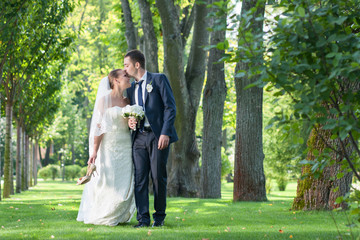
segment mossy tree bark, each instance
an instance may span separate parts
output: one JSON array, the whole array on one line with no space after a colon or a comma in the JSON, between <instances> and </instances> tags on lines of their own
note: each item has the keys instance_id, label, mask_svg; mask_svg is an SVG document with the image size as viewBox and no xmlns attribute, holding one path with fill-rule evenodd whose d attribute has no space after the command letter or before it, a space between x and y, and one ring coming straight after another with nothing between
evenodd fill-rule
<instances>
[{"instance_id":1,"label":"mossy tree bark","mask_svg":"<svg viewBox=\"0 0 360 240\"><path fill-rule=\"evenodd\" d=\"M297 187L297 195L293 203L292 208L295 210L321 210L319 209L330 210L340 207L345 208L347 207L346 202L339 204L335 202L337 198L344 195L349 192L353 174L349 172L342 170L340 162L344 159L344 156L332 153L332 159L334 163L330 166L326 166L318 178L316 178L312 173L310 164L302 167L302 175L307 177L304 179L299 179ZM333 146L340 148L340 144L337 139L333 140L331 138L331 132L327 130L323 130L320 126L312 130L308 142L309 151L306 159L310 161L315 161L317 156L322 153L326 146L326 145ZM338 180L337 175L343 173L344 176ZM351 152L351 148L347 150Z\"/></svg>"}]
</instances>

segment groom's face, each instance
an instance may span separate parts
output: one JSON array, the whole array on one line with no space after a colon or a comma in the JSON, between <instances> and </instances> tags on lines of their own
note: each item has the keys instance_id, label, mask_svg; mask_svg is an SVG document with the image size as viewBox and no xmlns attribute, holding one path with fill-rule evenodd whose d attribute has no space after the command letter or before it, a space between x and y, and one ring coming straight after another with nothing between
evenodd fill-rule
<instances>
[{"instance_id":1,"label":"groom's face","mask_svg":"<svg viewBox=\"0 0 360 240\"><path fill-rule=\"evenodd\" d=\"M137 73L137 70L134 65L130 58L131 57L125 57L124 60L124 70L126 71L127 75L129 75L131 77L136 77Z\"/></svg>"}]
</instances>

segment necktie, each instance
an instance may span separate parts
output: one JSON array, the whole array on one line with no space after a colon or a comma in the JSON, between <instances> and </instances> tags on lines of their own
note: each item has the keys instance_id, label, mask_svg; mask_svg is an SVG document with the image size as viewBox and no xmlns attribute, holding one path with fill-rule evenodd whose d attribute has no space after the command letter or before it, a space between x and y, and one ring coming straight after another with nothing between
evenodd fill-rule
<instances>
[{"instance_id":1,"label":"necktie","mask_svg":"<svg viewBox=\"0 0 360 240\"><path fill-rule=\"evenodd\" d=\"M141 80L137 83L139 84L138 91L138 105L143 107L143 111L144 109L143 99L142 90L142 84L144 80ZM140 127L139 131L142 132L143 132L144 128L145 116L140 122Z\"/></svg>"},{"instance_id":2,"label":"necktie","mask_svg":"<svg viewBox=\"0 0 360 240\"><path fill-rule=\"evenodd\" d=\"M144 80L141 80L137 83L139 84L138 91L138 102L139 106L143 106L143 102L142 91L142 84Z\"/></svg>"}]
</instances>

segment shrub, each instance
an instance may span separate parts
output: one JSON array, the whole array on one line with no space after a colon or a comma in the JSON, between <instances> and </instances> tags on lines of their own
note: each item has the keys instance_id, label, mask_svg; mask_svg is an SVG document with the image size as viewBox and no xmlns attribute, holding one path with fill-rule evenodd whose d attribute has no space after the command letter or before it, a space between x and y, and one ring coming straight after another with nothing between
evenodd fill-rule
<instances>
[{"instance_id":1,"label":"shrub","mask_svg":"<svg viewBox=\"0 0 360 240\"><path fill-rule=\"evenodd\" d=\"M85 176L87 172L87 166L86 166L82 168L81 168L80 172L80 176Z\"/></svg>"},{"instance_id":2,"label":"shrub","mask_svg":"<svg viewBox=\"0 0 360 240\"><path fill-rule=\"evenodd\" d=\"M285 191L286 187L288 182L286 177L284 176L279 176L281 177L277 177L276 180L279 190L280 191Z\"/></svg>"},{"instance_id":3,"label":"shrub","mask_svg":"<svg viewBox=\"0 0 360 240\"><path fill-rule=\"evenodd\" d=\"M47 166L40 169L39 168L38 175L39 177L44 179L45 180L49 179L50 177L52 180L56 180L54 179L59 176L59 166L50 164L51 165L47 165Z\"/></svg>"},{"instance_id":4,"label":"shrub","mask_svg":"<svg viewBox=\"0 0 360 240\"><path fill-rule=\"evenodd\" d=\"M49 164L51 165L48 165L44 168L49 168L51 172L51 176L52 180L56 180L54 179L59 176L60 171L60 167L57 165Z\"/></svg>"},{"instance_id":5,"label":"shrub","mask_svg":"<svg viewBox=\"0 0 360 240\"><path fill-rule=\"evenodd\" d=\"M50 178L51 178L52 174L50 169L46 167L39 169L38 172L38 177L44 179L45 181Z\"/></svg>"},{"instance_id":6,"label":"shrub","mask_svg":"<svg viewBox=\"0 0 360 240\"><path fill-rule=\"evenodd\" d=\"M81 176L80 171L81 173L81 167L77 165L69 165L65 166L65 176L66 180L71 180L69 179L74 180L76 178L77 178Z\"/></svg>"}]
</instances>

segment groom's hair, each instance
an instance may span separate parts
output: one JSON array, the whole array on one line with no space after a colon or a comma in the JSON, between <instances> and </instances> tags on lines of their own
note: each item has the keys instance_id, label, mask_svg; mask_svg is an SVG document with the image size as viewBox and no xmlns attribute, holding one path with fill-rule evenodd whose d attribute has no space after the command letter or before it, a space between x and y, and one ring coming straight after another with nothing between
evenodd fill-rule
<instances>
[{"instance_id":1,"label":"groom's hair","mask_svg":"<svg viewBox=\"0 0 360 240\"><path fill-rule=\"evenodd\" d=\"M125 58L129 56L131 61L135 66L136 62L139 62L141 68L145 69L145 59L144 54L140 51L136 49L135 49L133 50L132 50L126 53Z\"/></svg>"}]
</instances>

